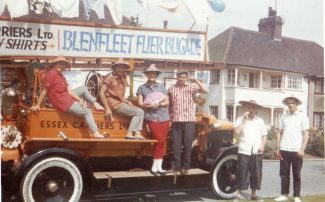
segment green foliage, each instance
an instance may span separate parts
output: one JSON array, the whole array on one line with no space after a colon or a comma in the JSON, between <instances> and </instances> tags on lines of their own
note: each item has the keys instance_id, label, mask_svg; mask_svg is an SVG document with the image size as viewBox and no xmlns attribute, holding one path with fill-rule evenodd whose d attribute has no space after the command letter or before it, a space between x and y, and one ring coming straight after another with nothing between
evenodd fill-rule
<instances>
[{"instance_id":1,"label":"green foliage","mask_svg":"<svg viewBox=\"0 0 325 202\"><path fill-rule=\"evenodd\" d=\"M267 142L264 149L264 159L275 159L275 157L274 153L276 152L276 137L277 131L272 128L273 129L269 130L267 137Z\"/></svg>"},{"instance_id":2,"label":"green foliage","mask_svg":"<svg viewBox=\"0 0 325 202\"><path fill-rule=\"evenodd\" d=\"M323 133L319 131L313 131L315 130L311 131L310 132L310 138L306 148L306 153L307 153L314 156L320 157L324 157L324 135Z\"/></svg>"}]
</instances>

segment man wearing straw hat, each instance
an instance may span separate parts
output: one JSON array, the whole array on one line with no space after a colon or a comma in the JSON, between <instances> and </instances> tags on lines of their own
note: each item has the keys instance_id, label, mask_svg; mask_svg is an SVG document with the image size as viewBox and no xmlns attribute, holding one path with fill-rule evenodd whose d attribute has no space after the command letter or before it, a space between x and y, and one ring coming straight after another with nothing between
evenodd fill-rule
<instances>
[{"instance_id":1,"label":"man wearing straw hat","mask_svg":"<svg viewBox=\"0 0 325 202\"><path fill-rule=\"evenodd\" d=\"M88 102L94 106L98 110L102 110L103 108L89 92L85 86L81 86L73 90L70 89L66 80L62 73L63 70L72 66L67 59L62 56L58 56L49 62L51 66L50 70L46 74L44 78L44 87L40 95L36 105L32 106L31 109L33 111L38 111L42 102L47 95L49 101L53 106L57 110L71 114L80 117L84 117L87 125L91 131L94 138L105 138L99 132L91 111L83 101L80 97L82 97Z\"/></svg>"},{"instance_id":2,"label":"man wearing straw hat","mask_svg":"<svg viewBox=\"0 0 325 202\"><path fill-rule=\"evenodd\" d=\"M273 200L278 201L287 201L289 192L290 182L290 168L292 165L293 181L293 194L295 202L301 202L300 198L301 182L301 168L302 168L304 152L308 142L309 136L309 124L308 117L300 112L298 110L297 106L303 103L299 99L294 96L290 96L283 99L282 103L288 107L288 112L281 117L280 124L280 131L277 137L277 147L276 154L278 159L280 159L280 166L281 188L281 195Z\"/></svg>"},{"instance_id":3,"label":"man wearing straw hat","mask_svg":"<svg viewBox=\"0 0 325 202\"><path fill-rule=\"evenodd\" d=\"M250 186L252 192L251 196L251 200L255 200L262 201L256 194L256 190L259 190L261 186L262 170L262 164L264 148L267 140L267 132L264 120L257 116L257 110L262 108L262 105L257 104L255 100L250 100L248 101L240 101L239 103L243 106L245 111L243 115L237 118L235 125L235 133L239 136L238 159L238 174L239 176L237 194L236 199L245 199L245 198L240 191L248 189L248 179Z\"/></svg>"},{"instance_id":4,"label":"man wearing straw hat","mask_svg":"<svg viewBox=\"0 0 325 202\"><path fill-rule=\"evenodd\" d=\"M144 111L140 108L133 105L132 102L125 98L126 80L128 74L132 67L120 57L111 67L113 70L113 72L105 77L99 95L105 109L105 115L112 120L113 118L112 113L112 109L116 113L124 116L131 117L131 119L127 134L125 135L125 139L135 139L142 140L146 139L141 135L142 126L143 128Z\"/></svg>"}]
</instances>

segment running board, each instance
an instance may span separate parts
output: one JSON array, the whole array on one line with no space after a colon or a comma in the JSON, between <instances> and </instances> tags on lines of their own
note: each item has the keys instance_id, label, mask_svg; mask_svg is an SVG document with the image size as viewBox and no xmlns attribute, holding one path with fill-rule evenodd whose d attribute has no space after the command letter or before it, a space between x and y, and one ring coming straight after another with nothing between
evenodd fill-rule
<instances>
[{"instance_id":1,"label":"running board","mask_svg":"<svg viewBox=\"0 0 325 202\"><path fill-rule=\"evenodd\" d=\"M173 183L176 184L177 182L177 177L180 176L202 175L206 175L210 173L206 171L201 169L195 168L193 169L188 170L188 173L184 174L176 173L168 173L164 176L159 175L155 176L150 173L150 171L142 170L121 171L111 172L94 172L93 174L96 180L105 179L107 179L108 183L108 189L112 188L111 187L112 181L114 179L129 178L133 178L152 177L173 177Z\"/></svg>"}]
</instances>

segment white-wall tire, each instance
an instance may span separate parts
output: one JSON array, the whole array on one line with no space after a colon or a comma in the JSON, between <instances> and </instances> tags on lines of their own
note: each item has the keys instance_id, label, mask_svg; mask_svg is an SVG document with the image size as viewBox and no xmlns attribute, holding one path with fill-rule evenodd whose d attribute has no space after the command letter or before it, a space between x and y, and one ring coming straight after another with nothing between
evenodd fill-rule
<instances>
[{"instance_id":1,"label":"white-wall tire","mask_svg":"<svg viewBox=\"0 0 325 202\"><path fill-rule=\"evenodd\" d=\"M232 155L227 155L225 156L219 161L215 164L212 170L211 178L211 188L215 195L224 199L229 199L234 198L236 194L237 184L238 159L237 154L230 154Z\"/></svg>"},{"instance_id":2,"label":"white-wall tire","mask_svg":"<svg viewBox=\"0 0 325 202\"><path fill-rule=\"evenodd\" d=\"M58 157L53 157L49 158L46 158L38 162L31 167L25 174L20 184L21 197L23 201L28 202L55 201L64 201L75 202L79 201L83 188L83 183L81 174L77 166L71 161L64 158Z\"/></svg>"}]
</instances>

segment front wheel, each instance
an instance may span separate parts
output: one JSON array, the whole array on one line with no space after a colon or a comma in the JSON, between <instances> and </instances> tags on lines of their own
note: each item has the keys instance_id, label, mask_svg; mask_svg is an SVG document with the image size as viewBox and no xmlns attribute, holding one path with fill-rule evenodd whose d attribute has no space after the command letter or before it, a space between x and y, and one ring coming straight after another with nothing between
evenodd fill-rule
<instances>
[{"instance_id":1,"label":"front wheel","mask_svg":"<svg viewBox=\"0 0 325 202\"><path fill-rule=\"evenodd\" d=\"M82 177L80 172L78 168L74 163L67 159L59 157L50 157L42 160L33 165L26 173L22 181L21 180L20 188L22 199L27 202L41 202L45 201L66 202L77 202L82 194L83 184Z\"/></svg>"},{"instance_id":2,"label":"front wheel","mask_svg":"<svg viewBox=\"0 0 325 202\"><path fill-rule=\"evenodd\" d=\"M214 193L218 197L224 198L225 199L229 199L234 198L236 194L237 185L238 179L237 181L238 159L237 155L232 154L230 155L226 155L215 164L211 172L211 187Z\"/></svg>"}]
</instances>

